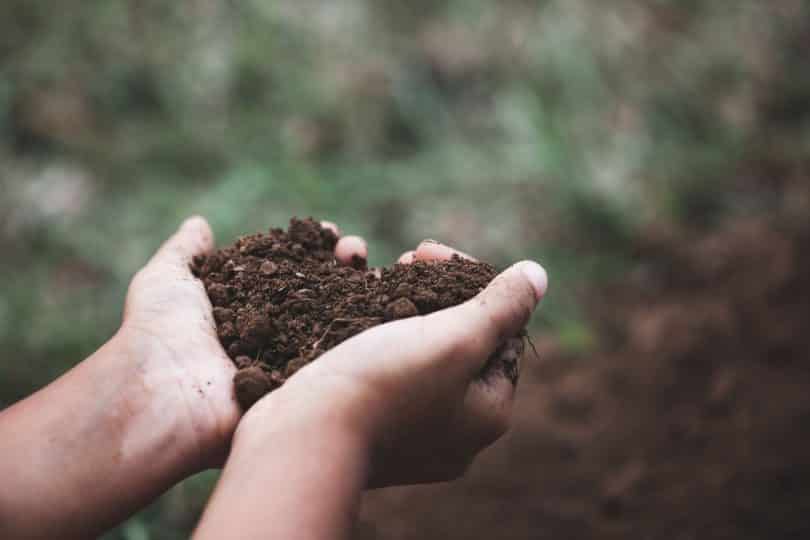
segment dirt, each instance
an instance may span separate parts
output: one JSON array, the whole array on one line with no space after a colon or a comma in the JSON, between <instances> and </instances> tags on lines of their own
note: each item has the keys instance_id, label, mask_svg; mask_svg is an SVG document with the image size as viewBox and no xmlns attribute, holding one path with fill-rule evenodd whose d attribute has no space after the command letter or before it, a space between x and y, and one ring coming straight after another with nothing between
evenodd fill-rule
<instances>
[{"instance_id":1,"label":"dirt","mask_svg":"<svg viewBox=\"0 0 810 540\"><path fill-rule=\"evenodd\" d=\"M236 397L245 410L261 397L281 385L297 371L343 341L369 328L386 322L429 313L462 303L476 295L493 279L497 272L491 265L457 258L438 262L418 262L367 271L363 259L354 259L351 266L340 266L333 255L337 236L314 220L293 218L287 231L275 228L265 233L242 237L234 244L209 255L195 258L192 271L203 281L212 304L219 340L239 370L234 378ZM501 366L513 380L516 376L513 368Z\"/></svg>"},{"instance_id":2,"label":"dirt","mask_svg":"<svg viewBox=\"0 0 810 540\"><path fill-rule=\"evenodd\" d=\"M636 268L614 284L590 292L591 320L597 331L599 347L587 356L565 353L552 336L534 336L542 360L524 363L511 433L482 456L464 480L444 485L401 488L367 494L356 539L623 539L769 539L810 538L810 320L810 214L794 214L793 218L736 219L710 235L667 227L651 228L638 242Z\"/></svg>"}]
</instances>

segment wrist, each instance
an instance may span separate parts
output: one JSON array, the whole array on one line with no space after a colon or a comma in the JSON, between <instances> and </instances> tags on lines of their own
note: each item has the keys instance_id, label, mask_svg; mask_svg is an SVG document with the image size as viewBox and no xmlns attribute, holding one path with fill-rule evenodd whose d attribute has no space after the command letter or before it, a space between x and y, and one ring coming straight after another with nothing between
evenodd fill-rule
<instances>
[{"instance_id":1,"label":"wrist","mask_svg":"<svg viewBox=\"0 0 810 540\"><path fill-rule=\"evenodd\" d=\"M356 423L349 407L320 394L305 394L291 382L258 401L244 416L236 431L228 460L197 532L198 538L220 538L224 536L298 538L324 538L343 537L342 531L349 531L356 516L362 494L369 481L369 439Z\"/></svg>"},{"instance_id":2,"label":"wrist","mask_svg":"<svg viewBox=\"0 0 810 540\"><path fill-rule=\"evenodd\" d=\"M174 411L183 406L160 389L170 380L146 369L144 363L131 356L127 345L118 334L92 355L43 389L6 410L0 423L0 440L4 441L5 466L0 465L4 488L13 498L0 497L0 507L15 519L9 524L19 537L54 537L67 530L75 537L94 537L199 468L198 452L185 436L188 421Z\"/></svg>"},{"instance_id":3,"label":"wrist","mask_svg":"<svg viewBox=\"0 0 810 540\"><path fill-rule=\"evenodd\" d=\"M337 392L329 392L322 388L305 389L303 384L295 384L291 381L259 400L243 417L238 426L233 439L232 454L249 455L277 447L280 441L293 439L303 441L309 446L327 445L330 449L339 448L355 457L358 462L367 464L373 441L372 423L368 421L367 415L361 412L356 400Z\"/></svg>"}]
</instances>

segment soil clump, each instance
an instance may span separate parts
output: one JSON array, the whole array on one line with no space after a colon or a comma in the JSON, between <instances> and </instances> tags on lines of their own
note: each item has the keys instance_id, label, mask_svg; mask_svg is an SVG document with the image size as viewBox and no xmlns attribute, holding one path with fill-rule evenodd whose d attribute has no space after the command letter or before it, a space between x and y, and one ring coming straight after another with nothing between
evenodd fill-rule
<instances>
[{"instance_id":1,"label":"soil clump","mask_svg":"<svg viewBox=\"0 0 810 540\"><path fill-rule=\"evenodd\" d=\"M293 218L287 231L275 227L268 232L242 237L233 244L208 255L195 258L192 267L194 274L202 280L212 304L219 341L239 369L234 380L237 399L245 410L262 396L283 384L294 373L343 341L371 327L393 320L426 314L462 303L479 293L498 273L493 266L456 257L449 261L397 264L389 268L366 270L364 261L354 260L352 266L340 266L334 258L337 236L314 220Z\"/></svg>"}]
</instances>

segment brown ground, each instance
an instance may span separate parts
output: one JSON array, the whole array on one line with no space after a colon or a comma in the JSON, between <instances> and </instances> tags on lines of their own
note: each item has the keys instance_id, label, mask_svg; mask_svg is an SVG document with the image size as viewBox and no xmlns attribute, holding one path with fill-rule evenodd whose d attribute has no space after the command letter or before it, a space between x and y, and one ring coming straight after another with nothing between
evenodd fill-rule
<instances>
[{"instance_id":1,"label":"brown ground","mask_svg":"<svg viewBox=\"0 0 810 540\"><path fill-rule=\"evenodd\" d=\"M640 245L638 270L594 300L594 315L600 329L600 352L587 358L565 357L551 340L537 340L542 361L525 362L512 432L483 455L466 479L450 484L389 490L367 494L357 539L534 539L603 538L676 539L756 539L810 538L810 275L810 227L760 220L733 223L720 232L706 237L697 234L651 232Z\"/></svg>"},{"instance_id":2,"label":"brown ground","mask_svg":"<svg viewBox=\"0 0 810 540\"><path fill-rule=\"evenodd\" d=\"M738 221L711 235L651 230L638 246L638 267L625 280L594 296L592 314L600 333L600 351L586 358L564 355L552 339L537 339L541 359L525 363L512 433L483 455L466 479L450 484L385 490L367 495L356 537L362 539L487 539L642 538L647 539L746 538L810 538L810 320L810 250L810 226L770 219ZM493 268L454 261L442 266L420 265L382 270L381 279L367 271L336 267L330 258L335 239L323 230L312 236L312 223L293 221L286 245L283 231L246 238L198 265L216 306L221 337L232 358L243 366L260 360L259 370L280 382L289 373L281 369L291 360L293 368L370 324L442 307L471 296L492 278ZM313 288L330 300L317 309L312 309ZM302 260L297 243L317 255L315 262ZM456 288L465 291L449 298L442 293ZM278 324L265 327L271 313ZM351 320L336 326L333 318Z\"/></svg>"},{"instance_id":3,"label":"brown ground","mask_svg":"<svg viewBox=\"0 0 810 540\"><path fill-rule=\"evenodd\" d=\"M195 274L202 279L212 302L220 341L230 357L240 369L235 378L236 396L245 410L262 396L280 385L296 371L336 345L366 329L384 322L432 312L459 304L474 296L488 284L497 273L491 265L459 259L431 263L419 262L368 271L356 263L357 268L337 266L333 254L337 239L333 233L311 219L301 220L293 218L287 231L272 229L269 233L247 236L213 254L196 258L193 265Z\"/></svg>"}]
</instances>

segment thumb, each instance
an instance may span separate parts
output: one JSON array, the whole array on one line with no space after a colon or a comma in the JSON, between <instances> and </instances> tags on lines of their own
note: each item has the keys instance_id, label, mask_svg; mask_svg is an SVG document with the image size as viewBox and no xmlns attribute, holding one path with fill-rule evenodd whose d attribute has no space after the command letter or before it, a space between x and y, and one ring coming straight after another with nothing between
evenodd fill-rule
<instances>
[{"instance_id":1,"label":"thumb","mask_svg":"<svg viewBox=\"0 0 810 540\"><path fill-rule=\"evenodd\" d=\"M194 256L210 252L214 246L213 234L209 225L205 219L199 216L194 216L184 221L176 233L163 244L149 263L161 263L179 267L188 267Z\"/></svg>"},{"instance_id":2,"label":"thumb","mask_svg":"<svg viewBox=\"0 0 810 540\"><path fill-rule=\"evenodd\" d=\"M503 272L492 281L487 288L472 299L458 306L428 315L424 319L425 337L424 342L449 361L457 364L472 376L478 374L490 356L504 340L518 335L528 322L534 310L547 291L548 279L546 271L536 262L524 261L514 265Z\"/></svg>"}]
</instances>

